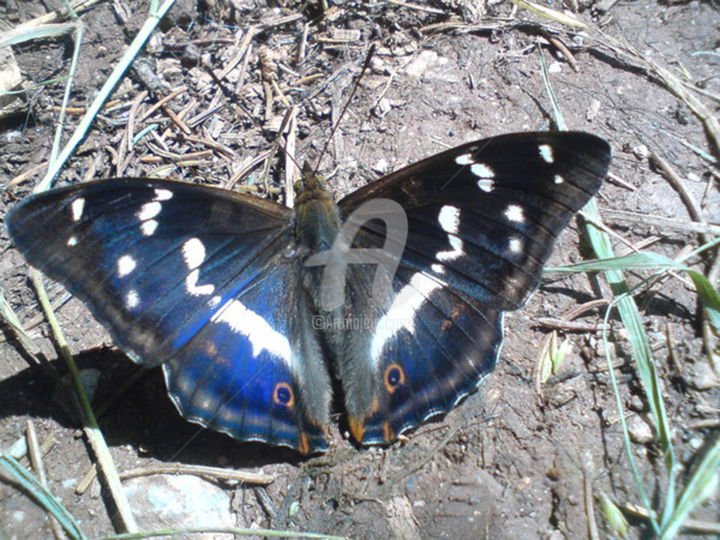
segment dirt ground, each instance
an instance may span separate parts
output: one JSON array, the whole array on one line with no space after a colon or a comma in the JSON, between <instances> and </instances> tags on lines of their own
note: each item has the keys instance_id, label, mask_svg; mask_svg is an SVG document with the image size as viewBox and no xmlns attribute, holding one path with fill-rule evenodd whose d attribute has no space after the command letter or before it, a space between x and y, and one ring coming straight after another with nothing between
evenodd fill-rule
<instances>
[{"instance_id":1,"label":"dirt ground","mask_svg":"<svg viewBox=\"0 0 720 540\"><path fill-rule=\"evenodd\" d=\"M160 173L191 181L223 185L244 169L239 185L253 183L258 194L283 200L283 155L274 142L289 105L297 107L297 160L314 163L359 73L370 42L379 48L336 132L321 167L338 197L392 170L459 143L507 132L549 129L554 115L541 74L541 56L568 128L594 133L608 140L615 151L610 176L597 198L602 214L616 235L616 252L627 253L625 241L673 257L702 243L684 201L649 155L668 161L699 205L703 221L720 222L716 167L702 157L719 155L701 121L649 66L652 61L707 94L689 91L715 115L720 93L717 5L707 2L582 2L576 16L593 30L574 30L501 2L332 2L324 14L318 2L208 1L199 6L190 0L179 1L116 92L117 103L102 111L86 140L62 174L61 182ZM424 425L390 448L358 449L341 432L340 412L334 417L332 448L326 455L304 460L291 452L257 444L242 444L184 421L173 408L156 369L116 392L136 371L80 303L53 284L49 293L80 368L101 375L94 403L110 405L99 420L119 472L161 464L192 464L261 472L275 479L266 488L215 480L227 499L234 526L289 529L361 538L414 538L569 539L590 537L593 523L602 537L612 538L596 499L601 493L620 504L641 502L627 458L599 330L605 308L597 306L569 324L561 319L567 311L592 300L610 298L609 287L600 276L551 274L523 310L507 316L506 339L498 366L479 391L441 420ZM92 538L112 534L118 515L97 479L80 495L75 490L95 460L69 404L65 373L27 278L28 269L1 228L0 282L7 298L48 362L36 363L7 331L0 347L0 448L8 450L24 437L27 421L32 419L41 441L55 440L44 458L50 488ZM719 433L718 389L701 338L701 310L692 288L674 276L656 283L637 297L656 359L684 477ZM26 42L12 48L27 90L14 104L15 112L0 121L0 216L34 187L48 160L64 87L56 80L67 75L74 42L67 37ZM87 106L146 17L149 2L102 2L80 14L85 32L70 106ZM621 325L612 323L614 363L633 438L632 450L651 500L660 508L668 480L648 423L648 412ZM0 480L0 538L47 538L52 535L46 517L12 481ZM536 364L554 321L574 347L560 371L538 389ZM11 0L0 11L0 32L34 18L61 3ZM565 231L549 264L559 266L582 260L578 226ZM133 114L136 134L153 122L158 128L129 152L121 149ZM720 502L717 493L691 517L710 522L720 519ZM645 519L631 518L630 538L653 537ZM624 51L607 47L598 29L626 44ZM142 528L156 526L146 508L135 508ZM182 86L185 90L144 118L152 105ZM264 161L248 165L269 151L269 182L260 181ZM690 261L706 275L713 261L711 257ZM171 115L180 115L191 131L183 136ZM69 115L68 134L81 116ZM629 272L628 279L638 283L644 275Z\"/></svg>"}]
</instances>

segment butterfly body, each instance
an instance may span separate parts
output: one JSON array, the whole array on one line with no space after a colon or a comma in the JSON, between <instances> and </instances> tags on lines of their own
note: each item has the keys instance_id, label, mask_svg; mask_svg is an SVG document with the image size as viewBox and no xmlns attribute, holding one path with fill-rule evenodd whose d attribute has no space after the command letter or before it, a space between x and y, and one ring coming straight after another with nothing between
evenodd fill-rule
<instances>
[{"instance_id":1,"label":"butterfly body","mask_svg":"<svg viewBox=\"0 0 720 540\"><path fill-rule=\"evenodd\" d=\"M333 387L341 391L351 435L361 444L385 444L431 417L445 414L493 369L502 343L502 311L519 308L536 286L554 240L576 212L599 189L611 158L606 142L584 133L530 133L501 136L464 145L417 163L363 187L335 204L322 179L307 171L297 186L294 211L267 200L210 188L163 180L122 179L62 188L30 197L9 211L5 221L14 242L30 262L78 296L110 331L114 340L134 361L150 367L162 364L170 397L186 418L239 439L261 441L309 453L326 450Z\"/></svg>"}]
</instances>

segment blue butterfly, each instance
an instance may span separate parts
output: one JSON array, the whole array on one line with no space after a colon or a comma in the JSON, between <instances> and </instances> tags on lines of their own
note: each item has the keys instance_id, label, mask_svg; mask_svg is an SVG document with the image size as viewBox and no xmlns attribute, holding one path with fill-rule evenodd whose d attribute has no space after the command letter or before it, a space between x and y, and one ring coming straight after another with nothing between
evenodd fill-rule
<instances>
[{"instance_id":1,"label":"blue butterfly","mask_svg":"<svg viewBox=\"0 0 720 540\"><path fill-rule=\"evenodd\" d=\"M305 454L326 450L333 388L340 390L351 435L361 445L389 444L400 434L450 410L493 370L503 338L502 312L519 308L535 288L556 237L580 208L599 190L612 155L607 143L591 134L569 132L510 134L469 143L425 159L361 188L335 204L323 179L307 170L297 184L294 210L257 197L172 181L125 178L67 187L29 197L10 210L5 221L15 245L31 263L83 300L129 358L145 367L162 366L170 398L185 418L236 438L289 447ZM384 288L374 288L380 258L358 261L355 252L382 253L395 230L382 215L358 221L344 249L337 249L337 240L348 219L373 200L391 201L406 226ZM318 255L341 263L342 275L328 286L328 263L317 264ZM322 300L327 292L337 300L333 306Z\"/></svg>"}]
</instances>

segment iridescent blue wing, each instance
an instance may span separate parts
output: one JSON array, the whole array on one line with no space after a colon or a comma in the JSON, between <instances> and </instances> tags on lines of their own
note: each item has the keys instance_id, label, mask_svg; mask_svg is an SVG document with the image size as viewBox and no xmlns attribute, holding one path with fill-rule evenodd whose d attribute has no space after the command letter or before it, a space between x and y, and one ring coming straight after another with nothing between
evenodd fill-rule
<instances>
[{"instance_id":1,"label":"iridescent blue wing","mask_svg":"<svg viewBox=\"0 0 720 540\"><path fill-rule=\"evenodd\" d=\"M189 419L242 440L259 440L308 452L326 449L324 430L329 417L330 384L314 334L306 327L306 297L300 286L302 264L295 246L291 211L275 203L225 191L175 182L144 179L120 179L64 188L29 197L9 211L5 222L15 243L31 264L62 284L88 305L96 318L108 328L117 345L135 361L146 366L162 365L170 394L181 413Z\"/></svg>"},{"instance_id":2,"label":"iridescent blue wing","mask_svg":"<svg viewBox=\"0 0 720 540\"><path fill-rule=\"evenodd\" d=\"M511 134L467 144L409 166L349 195L338 204L345 219L369 199L391 199L402 207L408 219L408 238L393 284L393 292L382 299L372 297L372 276L355 268L348 279L345 313L365 319L364 332L348 332L338 364L351 431L357 440L366 444L389 443L399 434L433 416L444 414L477 386L494 367L502 340L502 311L519 308L538 284L543 265L551 253L554 240L574 215L599 189L610 163L610 149L606 142L592 135L570 132ZM367 221L355 239L354 247L382 247L389 233L381 220Z\"/></svg>"}]
</instances>

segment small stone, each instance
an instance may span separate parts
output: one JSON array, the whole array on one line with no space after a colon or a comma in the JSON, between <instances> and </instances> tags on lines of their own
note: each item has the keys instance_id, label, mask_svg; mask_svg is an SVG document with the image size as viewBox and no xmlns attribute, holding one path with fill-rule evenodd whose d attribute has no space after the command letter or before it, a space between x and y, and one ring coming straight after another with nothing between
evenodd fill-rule
<instances>
[{"instance_id":1,"label":"small stone","mask_svg":"<svg viewBox=\"0 0 720 540\"><path fill-rule=\"evenodd\" d=\"M627 407L631 410L637 412L641 412L646 408L643 401L638 395L632 395L627 401Z\"/></svg>"},{"instance_id":2,"label":"small stone","mask_svg":"<svg viewBox=\"0 0 720 540\"><path fill-rule=\"evenodd\" d=\"M405 73L412 79L431 78L447 80L448 74L441 68L448 63L447 58L441 57L433 51L426 50L421 52L409 63L405 69Z\"/></svg>"},{"instance_id":3,"label":"small stone","mask_svg":"<svg viewBox=\"0 0 720 540\"><path fill-rule=\"evenodd\" d=\"M586 113L586 119L589 121L593 121L597 115L599 111L601 106L601 102L594 98L591 102L589 107Z\"/></svg>"},{"instance_id":4,"label":"small stone","mask_svg":"<svg viewBox=\"0 0 720 540\"><path fill-rule=\"evenodd\" d=\"M707 362L701 362L695 365L694 374L692 378L692 383L695 388L702 391L711 389L720 385L720 379L718 376Z\"/></svg>"},{"instance_id":5,"label":"small stone","mask_svg":"<svg viewBox=\"0 0 720 540\"><path fill-rule=\"evenodd\" d=\"M371 59L370 66L371 71L376 74L387 75L391 72L390 71L385 60L376 56Z\"/></svg>"},{"instance_id":6,"label":"small stone","mask_svg":"<svg viewBox=\"0 0 720 540\"><path fill-rule=\"evenodd\" d=\"M388 163L386 159L382 158L381 158L373 165L372 170L380 174L385 174L388 169Z\"/></svg>"},{"instance_id":7,"label":"small stone","mask_svg":"<svg viewBox=\"0 0 720 540\"><path fill-rule=\"evenodd\" d=\"M642 417L636 415L630 418L628 422L628 428L630 439L634 442L640 444L647 444L652 443L655 439L654 433L650 425L644 421Z\"/></svg>"},{"instance_id":8,"label":"small stone","mask_svg":"<svg viewBox=\"0 0 720 540\"><path fill-rule=\"evenodd\" d=\"M381 98L376 107L374 107L373 111L378 118L382 118L387 115L390 111L392 107L390 100L386 98Z\"/></svg>"},{"instance_id":9,"label":"small stone","mask_svg":"<svg viewBox=\"0 0 720 540\"><path fill-rule=\"evenodd\" d=\"M688 441L688 445L696 451L703 447L704 442L702 438L698 437L694 437Z\"/></svg>"},{"instance_id":10,"label":"small stone","mask_svg":"<svg viewBox=\"0 0 720 540\"><path fill-rule=\"evenodd\" d=\"M647 146L643 144L641 144L632 148L632 152L638 160L645 160L650 156L650 152Z\"/></svg>"},{"instance_id":11,"label":"small stone","mask_svg":"<svg viewBox=\"0 0 720 540\"><path fill-rule=\"evenodd\" d=\"M224 490L195 476L187 475L156 475L145 477L134 478L125 482L125 491L139 525L144 529L185 528L201 527L216 528L226 528L238 526L232 513L230 498ZM209 539L231 538L231 535L208 534L194 536L192 538Z\"/></svg>"}]
</instances>

